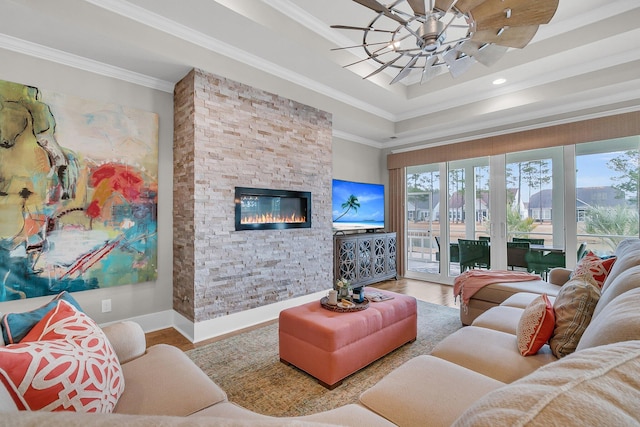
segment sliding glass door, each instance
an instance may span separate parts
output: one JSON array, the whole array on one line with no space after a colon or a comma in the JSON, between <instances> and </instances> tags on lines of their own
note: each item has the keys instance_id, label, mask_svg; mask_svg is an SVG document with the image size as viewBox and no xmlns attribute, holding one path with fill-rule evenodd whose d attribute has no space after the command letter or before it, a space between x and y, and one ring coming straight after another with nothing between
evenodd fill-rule
<instances>
[{"instance_id":1,"label":"sliding glass door","mask_svg":"<svg viewBox=\"0 0 640 427\"><path fill-rule=\"evenodd\" d=\"M441 202L440 193L440 173L438 164L407 168L406 183L407 200L406 204L407 238L407 267L410 272L426 275L439 275L439 265L440 223L439 206Z\"/></svg>"},{"instance_id":2,"label":"sliding glass door","mask_svg":"<svg viewBox=\"0 0 640 427\"><path fill-rule=\"evenodd\" d=\"M557 253L557 263L572 269L584 252L590 250L601 256L611 255L619 242L626 238L640 236L640 136L511 153L500 155L406 168L407 276L443 283L452 283L461 270L460 240L490 241L490 262L482 261L482 268L530 270L533 263L509 260L509 252L517 239L529 239L542 255Z\"/></svg>"},{"instance_id":3,"label":"sliding glass door","mask_svg":"<svg viewBox=\"0 0 640 427\"><path fill-rule=\"evenodd\" d=\"M490 194L488 157L442 164L425 165L407 168L406 173L406 241L407 277L444 282L460 273L458 239L468 239L489 238L490 212L489 206ZM447 176L444 181L440 176Z\"/></svg>"},{"instance_id":4,"label":"sliding glass door","mask_svg":"<svg viewBox=\"0 0 640 427\"><path fill-rule=\"evenodd\" d=\"M554 234L554 230L563 230L563 187L562 158L563 152L561 146L556 148L526 151L506 154L507 224L507 241L522 238L541 239L545 246L555 246L562 247L564 241L562 232Z\"/></svg>"}]
</instances>

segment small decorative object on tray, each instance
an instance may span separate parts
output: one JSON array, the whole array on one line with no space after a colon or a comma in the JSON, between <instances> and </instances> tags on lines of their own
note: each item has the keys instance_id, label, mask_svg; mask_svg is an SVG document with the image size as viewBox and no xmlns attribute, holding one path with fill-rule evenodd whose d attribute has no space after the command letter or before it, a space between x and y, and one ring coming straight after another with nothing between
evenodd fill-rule
<instances>
[{"instance_id":1,"label":"small decorative object on tray","mask_svg":"<svg viewBox=\"0 0 640 427\"><path fill-rule=\"evenodd\" d=\"M366 297L362 303L354 302L347 299L343 299L339 300L337 304L333 305L329 304L328 297L323 297L320 302L323 308L327 309L331 311L340 312L352 312L364 310L369 307L369 301Z\"/></svg>"},{"instance_id":2,"label":"small decorative object on tray","mask_svg":"<svg viewBox=\"0 0 640 427\"><path fill-rule=\"evenodd\" d=\"M375 302L379 302L389 300L394 298L395 297L379 292L371 292L367 291L366 294L366 298L370 301Z\"/></svg>"},{"instance_id":3,"label":"small decorative object on tray","mask_svg":"<svg viewBox=\"0 0 640 427\"><path fill-rule=\"evenodd\" d=\"M351 287L349 282L346 278L342 278L338 280L337 280L335 284L334 289L338 291L338 299L344 298L348 298L349 296L350 291Z\"/></svg>"}]
</instances>

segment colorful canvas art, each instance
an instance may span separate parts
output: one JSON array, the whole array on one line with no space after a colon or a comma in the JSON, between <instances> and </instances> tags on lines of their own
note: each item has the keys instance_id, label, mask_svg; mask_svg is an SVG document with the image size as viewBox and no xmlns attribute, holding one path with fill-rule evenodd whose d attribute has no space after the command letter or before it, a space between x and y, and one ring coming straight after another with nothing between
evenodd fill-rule
<instances>
[{"instance_id":1,"label":"colorful canvas art","mask_svg":"<svg viewBox=\"0 0 640 427\"><path fill-rule=\"evenodd\" d=\"M56 294L63 290L75 291L151 281L157 278L157 199L158 115L123 106L99 103L16 83L0 80L0 301Z\"/></svg>"}]
</instances>

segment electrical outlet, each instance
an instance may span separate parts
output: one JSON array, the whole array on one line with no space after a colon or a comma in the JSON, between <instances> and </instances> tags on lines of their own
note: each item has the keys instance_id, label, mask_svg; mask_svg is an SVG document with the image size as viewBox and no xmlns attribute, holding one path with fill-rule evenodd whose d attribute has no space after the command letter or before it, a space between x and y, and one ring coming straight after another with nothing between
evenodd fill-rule
<instances>
[{"instance_id":1,"label":"electrical outlet","mask_svg":"<svg viewBox=\"0 0 640 427\"><path fill-rule=\"evenodd\" d=\"M104 299L106 300L102 300L102 312L104 313L111 312L112 308L111 303L111 299Z\"/></svg>"}]
</instances>

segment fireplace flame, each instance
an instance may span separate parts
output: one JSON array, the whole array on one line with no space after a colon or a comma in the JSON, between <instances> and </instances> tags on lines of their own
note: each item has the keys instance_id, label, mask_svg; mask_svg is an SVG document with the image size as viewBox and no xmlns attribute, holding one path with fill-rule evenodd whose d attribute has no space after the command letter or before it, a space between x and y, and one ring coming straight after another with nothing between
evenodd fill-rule
<instances>
[{"instance_id":1,"label":"fireplace flame","mask_svg":"<svg viewBox=\"0 0 640 427\"><path fill-rule=\"evenodd\" d=\"M260 214L243 216L241 219L241 224L255 224L278 223L306 223L306 217L302 216L297 216L294 212L289 216L275 215L271 213L267 213L265 214Z\"/></svg>"}]
</instances>

